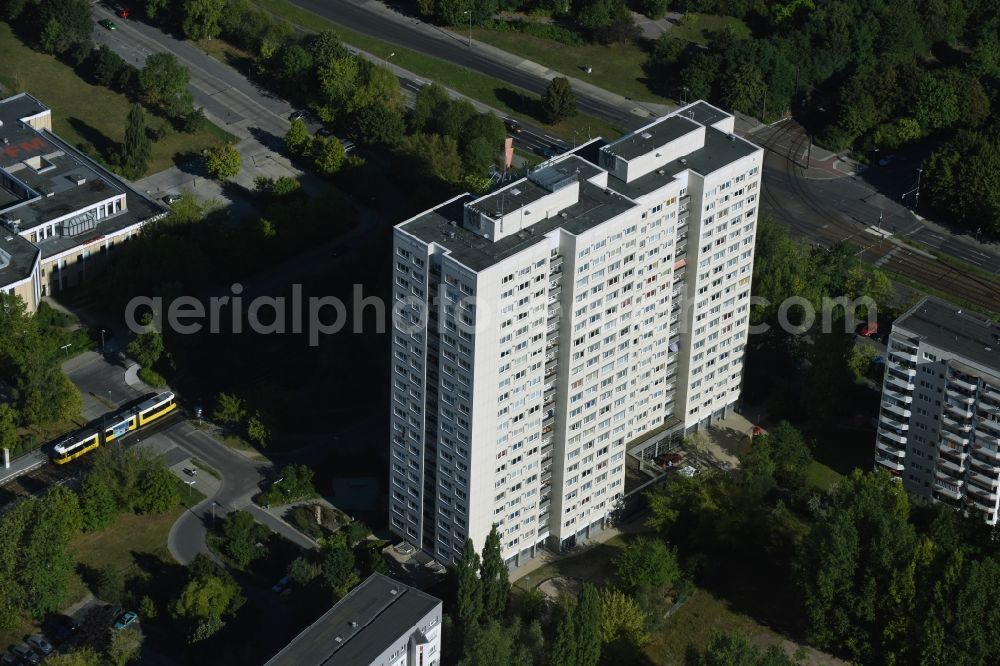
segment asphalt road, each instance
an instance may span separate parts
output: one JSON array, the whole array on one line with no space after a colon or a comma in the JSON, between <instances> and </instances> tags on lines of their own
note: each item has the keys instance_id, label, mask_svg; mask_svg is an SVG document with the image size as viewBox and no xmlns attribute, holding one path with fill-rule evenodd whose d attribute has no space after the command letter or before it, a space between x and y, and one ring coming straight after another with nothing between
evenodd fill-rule
<instances>
[{"instance_id":1,"label":"asphalt road","mask_svg":"<svg viewBox=\"0 0 1000 666\"><path fill-rule=\"evenodd\" d=\"M194 97L196 106L204 108L205 112L231 131L246 139L247 130L240 131L244 127L257 128L276 137L283 137L289 125L287 117L292 108L287 102L247 80L241 73L207 55L191 43L177 38L139 20L118 18L109 7L95 3L93 10L95 20L110 18L116 23L118 29L111 31L95 25L94 38L96 45L106 45L131 64L141 68L150 54L170 51L190 72L189 89Z\"/></svg>"}]
</instances>

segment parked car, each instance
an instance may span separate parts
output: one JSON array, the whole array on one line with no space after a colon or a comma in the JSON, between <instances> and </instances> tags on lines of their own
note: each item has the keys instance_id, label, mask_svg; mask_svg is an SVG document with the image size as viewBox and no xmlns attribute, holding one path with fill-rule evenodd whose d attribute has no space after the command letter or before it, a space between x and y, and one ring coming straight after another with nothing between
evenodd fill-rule
<instances>
[{"instance_id":1,"label":"parked car","mask_svg":"<svg viewBox=\"0 0 1000 666\"><path fill-rule=\"evenodd\" d=\"M116 15L123 19L128 19L130 15L130 8L118 6L115 11Z\"/></svg>"},{"instance_id":2,"label":"parked car","mask_svg":"<svg viewBox=\"0 0 1000 666\"><path fill-rule=\"evenodd\" d=\"M17 656L9 652L5 652L0 659L0 665L5 666L20 666L20 661Z\"/></svg>"},{"instance_id":3,"label":"parked car","mask_svg":"<svg viewBox=\"0 0 1000 666\"><path fill-rule=\"evenodd\" d=\"M182 199L182 195L178 194L168 194L163 197L162 201L168 205L172 205Z\"/></svg>"},{"instance_id":4,"label":"parked car","mask_svg":"<svg viewBox=\"0 0 1000 666\"><path fill-rule=\"evenodd\" d=\"M864 322L858 327L857 331L858 335L865 337L874 338L878 333L879 327L877 322Z\"/></svg>"},{"instance_id":5,"label":"parked car","mask_svg":"<svg viewBox=\"0 0 1000 666\"><path fill-rule=\"evenodd\" d=\"M356 149L356 145L353 141L349 140L344 140L341 142L344 149L345 153L351 153Z\"/></svg>"},{"instance_id":6,"label":"parked car","mask_svg":"<svg viewBox=\"0 0 1000 666\"><path fill-rule=\"evenodd\" d=\"M50 654L54 648L45 637L39 634L31 635L27 640L27 643L37 652L44 656Z\"/></svg>"},{"instance_id":7,"label":"parked car","mask_svg":"<svg viewBox=\"0 0 1000 666\"><path fill-rule=\"evenodd\" d=\"M273 593L280 593L287 587L290 582L290 577L286 575L279 580L271 589Z\"/></svg>"},{"instance_id":8,"label":"parked car","mask_svg":"<svg viewBox=\"0 0 1000 666\"><path fill-rule=\"evenodd\" d=\"M884 167L889 165L897 159L897 155L888 155L879 160L878 165Z\"/></svg>"},{"instance_id":9,"label":"parked car","mask_svg":"<svg viewBox=\"0 0 1000 666\"><path fill-rule=\"evenodd\" d=\"M524 130L517 121L509 118L505 120L505 125L508 131L515 134L520 133Z\"/></svg>"},{"instance_id":10,"label":"parked car","mask_svg":"<svg viewBox=\"0 0 1000 666\"><path fill-rule=\"evenodd\" d=\"M117 25L109 19L103 19L99 21L97 23L109 31L113 31L117 29Z\"/></svg>"},{"instance_id":11,"label":"parked car","mask_svg":"<svg viewBox=\"0 0 1000 666\"><path fill-rule=\"evenodd\" d=\"M122 630L135 623L138 619L138 615L133 611L127 611L118 617L118 619L114 622L113 627L116 630Z\"/></svg>"},{"instance_id":12,"label":"parked car","mask_svg":"<svg viewBox=\"0 0 1000 666\"><path fill-rule=\"evenodd\" d=\"M31 649L27 644L21 644L14 647L13 650L14 655L20 659L22 663L34 665L39 664L41 660L40 656L33 651Z\"/></svg>"},{"instance_id":13,"label":"parked car","mask_svg":"<svg viewBox=\"0 0 1000 666\"><path fill-rule=\"evenodd\" d=\"M307 110L298 110L293 112L289 116L289 120L305 119L309 115Z\"/></svg>"},{"instance_id":14,"label":"parked car","mask_svg":"<svg viewBox=\"0 0 1000 666\"><path fill-rule=\"evenodd\" d=\"M699 471L691 465L688 465L680 469L678 473L682 475L687 477L691 477L695 476Z\"/></svg>"}]
</instances>

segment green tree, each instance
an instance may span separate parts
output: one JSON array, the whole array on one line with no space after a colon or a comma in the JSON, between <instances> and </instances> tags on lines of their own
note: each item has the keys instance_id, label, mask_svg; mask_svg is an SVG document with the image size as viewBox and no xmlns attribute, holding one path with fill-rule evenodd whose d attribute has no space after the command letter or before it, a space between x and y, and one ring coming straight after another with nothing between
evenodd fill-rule
<instances>
[{"instance_id":1,"label":"green tree","mask_svg":"<svg viewBox=\"0 0 1000 666\"><path fill-rule=\"evenodd\" d=\"M661 588L671 584L679 578L680 570L675 550L668 548L662 540L638 537L626 545L613 561L617 581L622 590L629 592L637 590L640 586L645 585Z\"/></svg>"},{"instance_id":2,"label":"green tree","mask_svg":"<svg viewBox=\"0 0 1000 666\"><path fill-rule=\"evenodd\" d=\"M667 11L669 3L668 0L642 0L641 5L642 13L652 19L657 20L663 18Z\"/></svg>"},{"instance_id":3,"label":"green tree","mask_svg":"<svg viewBox=\"0 0 1000 666\"><path fill-rule=\"evenodd\" d=\"M100 85L110 87L117 84L124 70L130 67L121 57L106 45L102 45L94 50L88 60L88 67L93 81Z\"/></svg>"},{"instance_id":4,"label":"green tree","mask_svg":"<svg viewBox=\"0 0 1000 666\"><path fill-rule=\"evenodd\" d=\"M247 437L253 443L262 448L266 448L271 441L272 437L271 429L266 422L265 418L260 411L256 411L249 419L247 423Z\"/></svg>"},{"instance_id":5,"label":"green tree","mask_svg":"<svg viewBox=\"0 0 1000 666\"><path fill-rule=\"evenodd\" d=\"M0 406L0 449L8 449L13 450L17 444L19 439L17 427L18 415L15 409L9 404L3 402Z\"/></svg>"},{"instance_id":6,"label":"green tree","mask_svg":"<svg viewBox=\"0 0 1000 666\"><path fill-rule=\"evenodd\" d=\"M134 624L124 629L112 633L109 645L105 653L107 659L112 666L124 666L138 657L141 650L144 637L139 627Z\"/></svg>"},{"instance_id":7,"label":"green tree","mask_svg":"<svg viewBox=\"0 0 1000 666\"><path fill-rule=\"evenodd\" d=\"M579 596L577 605L574 611L574 628L576 636L576 665L581 666L597 666L601 657L601 629L602 625L601 614L601 603L596 589L591 583L585 583Z\"/></svg>"},{"instance_id":8,"label":"green tree","mask_svg":"<svg viewBox=\"0 0 1000 666\"><path fill-rule=\"evenodd\" d=\"M568 79L564 77L555 77L551 82L541 100L541 106L547 122L552 123L576 115L576 98Z\"/></svg>"},{"instance_id":9,"label":"green tree","mask_svg":"<svg viewBox=\"0 0 1000 666\"><path fill-rule=\"evenodd\" d=\"M238 584L230 578L215 574L208 574L192 578L171 606L171 614L187 628L188 642L195 643L205 639L216 633L224 627L226 619L237 611L245 601L240 592Z\"/></svg>"},{"instance_id":10,"label":"green tree","mask_svg":"<svg viewBox=\"0 0 1000 666\"><path fill-rule=\"evenodd\" d=\"M483 627L475 627L465 638L464 657L458 662L459 666L527 666L532 663L530 653L526 645L519 640L522 633L520 620L516 617L509 625L497 620L491 620Z\"/></svg>"},{"instance_id":11,"label":"green tree","mask_svg":"<svg viewBox=\"0 0 1000 666\"><path fill-rule=\"evenodd\" d=\"M132 103L127 120L122 151L119 162L127 179L135 180L145 173L151 153L151 142L146 131L145 118L140 104Z\"/></svg>"},{"instance_id":12,"label":"green tree","mask_svg":"<svg viewBox=\"0 0 1000 666\"><path fill-rule=\"evenodd\" d=\"M0 16L10 24L17 20L28 5L29 0L2 0L0 3Z\"/></svg>"},{"instance_id":13,"label":"green tree","mask_svg":"<svg viewBox=\"0 0 1000 666\"><path fill-rule=\"evenodd\" d=\"M325 122L329 122L339 119L340 115L344 112L356 89L361 75L361 69L355 56L348 55L320 62L317 74L319 85L322 108L320 115Z\"/></svg>"},{"instance_id":14,"label":"green tree","mask_svg":"<svg viewBox=\"0 0 1000 666\"><path fill-rule=\"evenodd\" d=\"M235 177L242 168L242 158L236 147L231 144L220 142L208 149L205 162L206 168L211 176L218 180L229 180Z\"/></svg>"},{"instance_id":15,"label":"green tree","mask_svg":"<svg viewBox=\"0 0 1000 666\"><path fill-rule=\"evenodd\" d=\"M483 584L479 577L480 559L470 538L466 542L463 551L463 555L455 570L457 582L456 605L455 616L461 632L467 632L477 625L484 612L484 597Z\"/></svg>"},{"instance_id":16,"label":"green tree","mask_svg":"<svg viewBox=\"0 0 1000 666\"><path fill-rule=\"evenodd\" d=\"M96 596L103 601L108 602L121 602L125 594L125 578L121 570L115 566L111 565L106 565L99 568L95 575L93 591Z\"/></svg>"},{"instance_id":17,"label":"green tree","mask_svg":"<svg viewBox=\"0 0 1000 666\"><path fill-rule=\"evenodd\" d=\"M356 107L352 113L352 125L354 132L358 139L366 143L388 146L395 146L402 140L405 133L405 124L401 113L392 108L376 103L368 106Z\"/></svg>"},{"instance_id":18,"label":"green tree","mask_svg":"<svg viewBox=\"0 0 1000 666\"><path fill-rule=\"evenodd\" d=\"M414 162L416 172L429 175L446 182L456 182L460 179L462 171L462 160L459 155L457 142L451 137L434 134L415 134L404 139L400 147L401 152L410 158Z\"/></svg>"},{"instance_id":19,"label":"green tree","mask_svg":"<svg viewBox=\"0 0 1000 666\"><path fill-rule=\"evenodd\" d=\"M178 118L191 111L193 104L193 98L187 90L190 75L187 69L179 63L174 55L169 53L155 53L148 57L138 76L139 89L144 102L151 107L171 117Z\"/></svg>"},{"instance_id":20,"label":"green tree","mask_svg":"<svg viewBox=\"0 0 1000 666\"><path fill-rule=\"evenodd\" d=\"M164 351L164 345L162 336L159 331L151 327L146 332L136 335L128 346L128 352L143 368L151 368L160 358Z\"/></svg>"},{"instance_id":21,"label":"green tree","mask_svg":"<svg viewBox=\"0 0 1000 666\"><path fill-rule=\"evenodd\" d=\"M301 587L304 587L319 577L322 573L320 565L312 561L307 557L298 557L290 563L288 570L288 574L292 582Z\"/></svg>"},{"instance_id":22,"label":"green tree","mask_svg":"<svg viewBox=\"0 0 1000 666\"><path fill-rule=\"evenodd\" d=\"M166 512L179 504L181 498L176 477L166 468L161 467L145 473L140 482L140 493L136 506L137 511L146 514L158 514Z\"/></svg>"},{"instance_id":23,"label":"green tree","mask_svg":"<svg viewBox=\"0 0 1000 666\"><path fill-rule=\"evenodd\" d=\"M320 566L322 579L332 590L336 598L341 598L361 580L355 566L356 562L354 555L342 534L336 534L328 543L323 552Z\"/></svg>"},{"instance_id":24,"label":"green tree","mask_svg":"<svg viewBox=\"0 0 1000 666\"><path fill-rule=\"evenodd\" d=\"M36 25L40 27L40 47L46 52L56 54L65 54L76 48L83 47L85 52L90 50L93 25L89 4L83 0L41 0L36 7Z\"/></svg>"},{"instance_id":25,"label":"green tree","mask_svg":"<svg viewBox=\"0 0 1000 666\"><path fill-rule=\"evenodd\" d=\"M491 619L500 619L506 611L510 589L509 572L503 558L499 533L495 523L485 541L482 552L479 576L483 592L483 609L484 617Z\"/></svg>"},{"instance_id":26,"label":"green tree","mask_svg":"<svg viewBox=\"0 0 1000 666\"><path fill-rule=\"evenodd\" d=\"M220 23L226 4L223 0L184 0L182 27L185 36L189 39L195 40L216 37L221 33Z\"/></svg>"},{"instance_id":27,"label":"green tree","mask_svg":"<svg viewBox=\"0 0 1000 666\"><path fill-rule=\"evenodd\" d=\"M918 79L915 95L914 115L920 126L928 130L934 130L949 127L955 125L961 116L960 99L950 80L942 75L927 74Z\"/></svg>"},{"instance_id":28,"label":"green tree","mask_svg":"<svg viewBox=\"0 0 1000 666\"><path fill-rule=\"evenodd\" d=\"M447 90L437 82L432 82L420 88L416 95L414 105L409 115L409 128L414 134L423 133L432 133L436 126L437 119L450 102Z\"/></svg>"},{"instance_id":29,"label":"green tree","mask_svg":"<svg viewBox=\"0 0 1000 666\"><path fill-rule=\"evenodd\" d=\"M52 513L57 516L67 533L72 534L81 530L83 526L83 516L80 503L80 499L77 493L64 486L53 486L44 494L45 502L52 507Z\"/></svg>"},{"instance_id":30,"label":"green tree","mask_svg":"<svg viewBox=\"0 0 1000 666\"><path fill-rule=\"evenodd\" d=\"M641 607L635 599L618 590L610 588L604 588L601 592L601 640L604 645L609 645L621 640L627 641L637 646L643 645L647 639L645 629L647 618Z\"/></svg>"},{"instance_id":31,"label":"green tree","mask_svg":"<svg viewBox=\"0 0 1000 666\"><path fill-rule=\"evenodd\" d=\"M556 626L554 637L550 649L547 662L548 666L565 666L578 664L577 639L577 633L575 629L573 614L569 609L566 609Z\"/></svg>"},{"instance_id":32,"label":"green tree","mask_svg":"<svg viewBox=\"0 0 1000 666\"><path fill-rule=\"evenodd\" d=\"M305 123L301 118L297 118L292 121L288 130L284 138L286 148L289 154L293 156L300 157L304 155L310 147L312 143L312 138L309 133Z\"/></svg>"},{"instance_id":33,"label":"green tree","mask_svg":"<svg viewBox=\"0 0 1000 666\"><path fill-rule=\"evenodd\" d=\"M759 116L765 112L764 105L768 89L762 72L756 65L747 62L739 65L731 76L727 76L722 86L722 101L728 107L752 116Z\"/></svg>"},{"instance_id":34,"label":"green tree","mask_svg":"<svg viewBox=\"0 0 1000 666\"><path fill-rule=\"evenodd\" d=\"M223 553L239 567L245 569L254 561L267 555L267 549L256 544L266 542L269 531L263 526L258 524L250 513L246 511L237 511L228 515L224 520L221 527L223 539Z\"/></svg>"},{"instance_id":35,"label":"green tree","mask_svg":"<svg viewBox=\"0 0 1000 666\"><path fill-rule=\"evenodd\" d=\"M245 401L241 398L234 394L228 394L223 392L218 395L216 399L216 405L212 413L212 419L218 423L231 428L236 428L240 426L246 417L247 411Z\"/></svg>"},{"instance_id":36,"label":"green tree","mask_svg":"<svg viewBox=\"0 0 1000 666\"><path fill-rule=\"evenodd\" d=\"M914 574L911 565L916 542L914 529L909 520L909 505L904 489L883 473L863 474L856 472L836 487L828 505L814 522L800 552L796 570L805 605L811 635L818 645L846 650L855 659L866 662L880 662L891 646L882 642L881 630L906 611L913 598L901 591L906 589L905 578Z\"/></svg>"},{"instance_id":37,"label":"green tree","mask_svg":"<svg viewBox=\"0 0 1000 666\"><path fill-rule=\"evenodd\" d=\"M317 137L313 139L311 151L315 168L320 174L329 176L334 174L339 171L346 158L346 153L342 144L336 137Z\"/></svg>"},{"instance_id":38,"label":"green tree","mask_svg":"<svg viewBox=\"0 0 1000 666\"><path fill-rule=\"evenodd\" d=\"M83 518L83 530L89 532L94 532L102 529L115 520L119 510L114 494L109 484L103 477L93 474L86 474L83 479L81 486L81 510Z\"/></svg>"}]
</instances>

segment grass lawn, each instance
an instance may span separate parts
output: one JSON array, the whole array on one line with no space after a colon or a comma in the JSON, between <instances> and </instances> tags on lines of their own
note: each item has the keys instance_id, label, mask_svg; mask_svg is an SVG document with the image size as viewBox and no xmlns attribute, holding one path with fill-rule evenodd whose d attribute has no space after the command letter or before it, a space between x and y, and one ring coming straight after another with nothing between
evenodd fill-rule
<instances>
[{"instance_id":1,"label":"grass lawn","mask_svg":"<svg viewBox=\"0 0 1000 666\"><path fill-rule=\"evenodd\" d=\"M6 23L0 23L0 62L7 63L0 71L0 82L13 91L27 91L52 109L54 133L74 145L88 143L106 158L113 154L123 137L130 101L125 96L103 87L91 85L79 78L73 69L51 56L37 52L22 43ZM229 134L209 123L204 130L190 135L173 131L152 146L152 154L147 173L152 174L173 166L175 156L192 151L199 151L222 139L230 138ZM158 128L169 124L165 119L146 113L147 126Z\"/></svg>"},{"instance_id":2,"label":"grass lawn","mask_svg":"<svg viewBox=\"0 0 1000 666\"><path fill-rule=\"evenodd\" d=\"M593 583L600 588L608 582L613 573L610 564L626 541L620 535L611 538L607 541L588 548L581 553L548 563L513 583L524 590L535 588L544 581L557 576L563 576Z\"/></svg>"},{"instance_id":3,"label":"grass lawn","mask_svg":"<svg viewBox=\"0 0 1000 666\"><path fill-rule=\"evenodd\" d=\"M680 25L673 27L670 32L671 36L683 40L699 44L707 44L711 33L719 31L728 26L732 28L737 37L745 38L750 37L751 32L743 20L735 17L705 14L686 14L686 20Z\"/></svg>"},{"instance_id":4,"label":"grass lawn","mask_svg":"<svg viewBox=\"0 0 1000 666\"><path fill-rule=\"evenodd\" d=\"M650 91L646 84L643 66L648 56L641 44L617 44L606 46L599 44L588 44L573 46L528 34L515 32L501 32L485 29L478 29L473 32L474 38L548 67L567 76L578 78L620 95L642 101L667 102L671 101ZM589 75L583 71L584 66L590 66L594 69Z\"/></svg>"},{"instance_id":5,"label":"grass lawn","mask_svg":"<svg viewBox=\"0 0 1000 666\"><path fill-rule=\"evenodd\" d=\"M699 588L677 612L665 621L662 627L652 635L644 651L654 663L669 666L685 664L685 652L688 646L705 647L715 632L735 632L745 635L756 643L772 644L781 640L781 636L742 613L734 612L726 601L717 598L707 591Z\"/></svg>"},{"instance_id":6,"label":"grass lawn","mask_svg":"<svg viewBox=\"0 0 1000 666\"><path fill-rule=\"evenodd\" d=\"M255 4L274 14L308 30L316 31L333 30L348 44L383 58L394 52L392 63L500 110L504 113L522 120L539 123L539 98L532 93L463 67L392 44L345 28L313 13L295 6L284 0L256 0ZM609 139L619 137L624 131L604 121L582 114L544 127L570 141L574 131L587 132L589 127L591 134Z\"/></svg>"},{"instance_id":7,"label":"grass lawn","mask_svg":"<svg viewBox=\"0 0 1000 666\"><path fill-rule=\"evenodd\" d=\"M805 475L808 482L822 490L828 489L844 478L844 476L823 463L813 460L805 470Z\"/></svg>"}]
</instances>

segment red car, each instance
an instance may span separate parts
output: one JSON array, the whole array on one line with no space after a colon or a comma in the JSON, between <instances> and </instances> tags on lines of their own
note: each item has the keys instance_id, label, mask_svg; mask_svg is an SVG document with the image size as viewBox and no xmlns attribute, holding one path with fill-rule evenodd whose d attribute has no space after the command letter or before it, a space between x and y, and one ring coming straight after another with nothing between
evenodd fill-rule
<instances>
[{"instance_id":1,"label":"red car","mask_svg":"<svg viewBox=\"0 0 1000 666\"><path fill-rule=\"evenodd\" d=\"M125 7L118 7L116 11L117 16L123 19L127 19L130 14L130 10Z\"/></svg>"},{"instance_id":2,"label":"red car","mask_svg":"<svg viewBox=\"0 0 1000 666\"><path fill-rule=\"evenodd\" d=\"M866 322L861 325L858 329L858 334L862 336L871 338L876 336L878 332L879 328L877 322Z\"/></svg>"}]
</instances>

